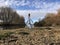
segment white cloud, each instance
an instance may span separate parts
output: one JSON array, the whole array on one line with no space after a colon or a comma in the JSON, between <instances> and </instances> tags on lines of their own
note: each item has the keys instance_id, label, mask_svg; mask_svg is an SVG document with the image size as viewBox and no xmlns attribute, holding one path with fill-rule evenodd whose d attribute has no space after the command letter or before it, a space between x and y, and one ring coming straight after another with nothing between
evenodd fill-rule
<instances>
[{"instance_id":1,"label":"white cloud","mask_svg":"<svg viewBox=\"0 0 60 45\"><path fill-rule=\"evenodd\" d=\"M17 5L17 7L20 6L26 6L26 5L30 7L31 9L33 7L37 10L17 10L17 14L18 12L19 14L24 16L24 18L25 16L27 20L27 17L28 13L31 13L31 18L35 20L39 20L37 19L42 18L46 15L45 14L50 12L51 13L56 13L56 10L60 8L60 2L50 2L48 3L44 1L46 0L41 1L39 0L35 0L31 2L28 0L25 2L25 0L0 0L0 7L3 6L10 6L14 8L16 8Z\"/></svg>"},{"instance_id":2,"label":"white cloud","mask_svg":"<svg viewBox=\"0 0 60 45\"><path fill-rule=\"evenodd\" d=\"M60 8L60 2L51 2L51 3L47 3L47 2L45 2L45 0L42 0L42 1L41 0L35 0L31 2L28 0L27 1L26 0L0 0L0 8L1 6L11 6L12 7L24 6L26 5L32 8L32 7L35 7L36 9L44 9L44 10L54 10L54 11L57 10L58 8ZM25 2L26 1L26 2Z\"/></svg>"},{"instance_id":3,"label":"white cloud","mask_svg":"<svg viewBox=\"0 0 60 45\"><path fill-rule=\"evenodd\" d=\"M29 1L25 2L25 0L0 0L0 7L3 6L15 6L13 5L18 6L22 6L29 5L31 3Z\"/></svg>"},{"instance_id":4,"label":"white cloud","mask_svg":"<svg viewBox=\"0 0 60 45\"><path fill-rule=\"evenodd\" d=\"M21 1L17 0L14 0L12 1L13 0L9 1L11 3L11 7L13 5L18 6L22 6L29 5L30 2L29 1L25 2L25 0L19 0ZM13 4L13 2L14 2L14 3Z\"/></svg>"},{"instance_id":5,"label":"white cloud","mask_svg":"<svg viewBox=\"0 0 60 45\"><path fill-rule=\"evenodd\" d=\"M35 21L38 21L36 20L44 18L47 12L49 13L49 11L39 10L17 10L17 12L19 15L23 15L27 21L28 20L28 16L29 12L31 15L31 19ZM57 11L54 12L53 10L52 13L55 13Z\"/></svg>"},{"instance_id":6,"label":"white cloud","mask_svg":"<svg viewBox=\"0 0 60 45\"><path fill-rule=\"evenodd\" d=\"M33 1L31 7L35 7L37 9L43 9L50 10L54 10L54 11L58 9L59 7L60 9L60 2L49 2L49 3L41 1L40 2L36 0L37 1Z\"/></svg>"},{"instance_id":7,"label":"white cloud","mask_svg":"<svg viewBox=\"0 0 60 45\"><path fill-rule=\"evenodd\" d=\"M17 10L17 13L24 16L26 20L28 17L29 12L31 15L31 19L36 20L37 20L42 17L43 17L42 13L40 11L36 10L35 11L33 10Z\"/></svg>"},{"instance_id":8,"label":"white cloud","mask_svg":"<svg viewBox=\"0 0 60 45\"><path fill-rule=\"evenodd\" d=\"M18 4L22 6L29 5L30 3L28 0L27 2L23 1L20 3Z\"/></svg>"},{"instance_id":9,"label":"white cloud","mask_svg":"<svg viewBox=\"0 0 60 45\"><path fill-rule=\"evenodd\" d=\"M10 6L8 4L9 2L4 0L0 0L0 7L5 6Z\"/></svg>"}]
</instances>

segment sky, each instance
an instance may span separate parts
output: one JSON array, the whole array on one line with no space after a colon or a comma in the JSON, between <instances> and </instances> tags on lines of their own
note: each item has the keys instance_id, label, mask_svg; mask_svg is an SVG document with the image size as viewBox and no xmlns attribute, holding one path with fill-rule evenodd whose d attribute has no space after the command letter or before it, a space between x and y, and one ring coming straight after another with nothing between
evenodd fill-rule
<instances>
[{"instance_id":1,"label":"sky","mask_svg":"<svg viewBox=\"0 0 60 45\"><path fill-rule=\"evenodd\" d=\"M28 20L28 14L30 13L31 14L31 18L34 22L40 20L38 19L43 19L47 13L56 13L57 11L60 7L60 0L0 0L0 7L5 6L7 6L13 8L15 11L16 9L16 11L19 15L23 15L25 18L25 20Z\"/></svg>"}]
</instances>

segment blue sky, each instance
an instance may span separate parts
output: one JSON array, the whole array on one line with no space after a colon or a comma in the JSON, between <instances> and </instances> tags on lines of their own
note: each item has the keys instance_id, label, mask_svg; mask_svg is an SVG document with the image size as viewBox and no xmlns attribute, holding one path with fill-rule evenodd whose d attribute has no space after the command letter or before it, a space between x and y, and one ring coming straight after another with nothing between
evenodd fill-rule
<instances>
[{"instance_id":1,"label":"blue sky","mask_svg":"<svg viewBox=\"0 0 60 45\"><path fill-rule=\"evenodd\" d=\"M60 7L60 0L0 0L0 7L4 6L8 6L16 10L19 15L23 15L27 21L28 12L29 13L31 14L31 18L33 21L37 21L39 19L44 18L47 13L57 13L57 11Z\"/></svg>"}]
</instances>

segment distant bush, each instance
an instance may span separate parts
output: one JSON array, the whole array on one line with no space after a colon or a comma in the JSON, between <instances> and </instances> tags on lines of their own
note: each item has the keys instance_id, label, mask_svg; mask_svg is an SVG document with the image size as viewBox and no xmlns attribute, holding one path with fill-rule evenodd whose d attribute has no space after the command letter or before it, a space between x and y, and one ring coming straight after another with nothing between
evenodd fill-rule
<instances>
[{"instance_id":1,"label":"distant bush","mask_svg":"<svg viewBox=\"0 0 60 45\"><path fill-rule=\"evenodd\" d=\"M7 32L3 34L5 35L3 36L8 37L12 34L14 34L14 32Z\"/></svg>"},{"instance_id":2,"label":"distant bush","mask_svg":"<svg viewBox=\"0 0 60 45\"><path fill-rule=\"evenodd\" d=\"M19 32L19 34L25 35L29 35L29 33L27 32Z\"/></svg>"},{"instance_id":3,"label":"distant bush","mask_svg":"<svg viewBox=\"0 0 60 45\"><path fill-rule=\"evenodd\" d=\"M47 26L60 26L60 11L59 9L57 14L51 13L47 13L45 17L45 18L40 21L34 23L35 28L36 27Z\"/></svg>"},{"instance_id":4,"label":"distant bush","mask_svg":"<svg viewBox=\"0 0 60 45\"><path fill-rule=\"evenodd\" d=\"M43 20L36 22L34 24L35 27L41 27L45 25L45 21Z\"/></svg>"},{"instance_id":5,"label":"distant bush","mask_svg":"<svg viewBox=\"0 0 60 45\"><path fill-rule=\"evenodd\" d=\"M3 34L0 34L0 40L3 39L7 38L8 37L12 34L14 34L14 32L7 32Z\"/></svg>"},{"instance_id":6,"label":"distant bush","mask_svg":"<svg viewBox=\"0 0 60 45\"><path fill-rule=\"evenodd\" d=\"M4 38L5 36L0 34L0 40Z\"/></svg>"}]
</instances>

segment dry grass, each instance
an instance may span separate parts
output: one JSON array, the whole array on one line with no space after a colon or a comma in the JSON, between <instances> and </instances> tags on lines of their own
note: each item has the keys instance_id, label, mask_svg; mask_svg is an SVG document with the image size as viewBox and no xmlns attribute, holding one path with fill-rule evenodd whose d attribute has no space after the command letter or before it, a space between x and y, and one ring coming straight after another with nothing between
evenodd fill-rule
<instances>
[{"instance_id":1,"label":"dry grass","mask_svg":"<svg viewBox=\"0 0 60 45\"><path fill-rule=\"evenodd\" d=\"M0 35L4 34L8 32L9 33L9 32L13 32L13 34L9 34L14 36L16 37L17 36L18 37L17 41L13 44L13 42L14 41L9 42L10 45L14 45L14 44L19 45L47 45L53 43L60 43L60 28L54 28L50 30L49 28L49 30L44 28L43 29L41 28L28 29L26 28L22 28L18 29L8 30L0 30ZM10 39L9 37L8 39ZM6 43L8 42L4 42ZM5 44L7 45L9 44ZM7 38L7 37L6 36L6 38ZM13 37L13 39L14 39L14 38ZM7 41L8 41L8 40L7 39ZM3 44L4 44L4 43L3 42Z\"/></svg>"}]
</instances>

